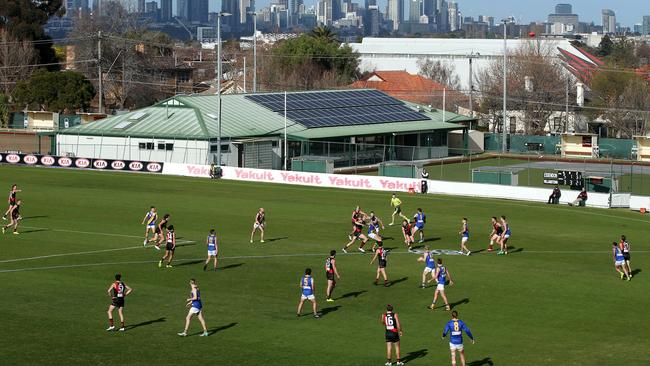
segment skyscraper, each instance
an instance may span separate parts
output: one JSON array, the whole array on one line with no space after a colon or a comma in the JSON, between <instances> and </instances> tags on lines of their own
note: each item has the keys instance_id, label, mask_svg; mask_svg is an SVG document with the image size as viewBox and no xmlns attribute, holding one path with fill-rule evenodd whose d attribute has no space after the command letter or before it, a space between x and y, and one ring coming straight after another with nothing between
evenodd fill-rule
<instances>
[{"instance_id":1,"label":"skyscraper","mask_svg":"<svg viewBox=\"0 0 650 366\"><path fill-rule=\"evenodd\" d=\"M616 31L616 17L614 11L610 9L602 9L602 18L603 34L608 34L617 32Z\"/></svg>"},{"instance_id":2,"label":"skyscraper","mask_svg":"<svg viewBox=\"0 0 650 366\"><path fill-rule=\"evenodd\" d=\"M443 0L437 0L436 15L436 20L438 32L446 32L449 30L448 21L448 6L447 1Z\"/></svg>"},{"instance_id":3,"label":"skyscraper","mask_svg":"<svg viewBox=\"0 0 650 366\"><path fill-rule=\"evenodd\" d=\"M184 19L187 20L188 18L189 13L188 8L188 0L177 0L177 11L176 13L178 18Z\"/></svg>"},{"instance_id":4,"label":"skyscraper","mask_svg":"<svg viewBox=\"0 0 650 366\"><path fill-rule=\"evenodd\" d=\"M342 17L341 10L341 0L328 0L331 2L332 16L332 20L334 21L338 20Z\"/></svg>"},{"instance_id":5,"label":"skyscraper","mask_svg":"<svg viewBox=\"0 0 650 366\"><path fill-rule=\"evenodd\" d=\"M221 20L222 24L227 25L234 29L238 28L241 22L240 18L241 14L240 9L240 0L222 0L221 5L221 12L231 14L231 16L223 17Z\"/></svg>"},{"instance_id":6,"label":"skyscraper","mask_svg":"<svg viewBox=\"0 0 650 366\"><path fill-rule=\"evenodd\" d=\"M232 15L236 18L235 20L241 24L243 24L247 23L248 16L247 15L248 12L252 12L251 5L251 1L249 0L239 0L239 12L238 14L234 14Z\"/></svg>"},{"instance_id":7,"label":"skyscraper","mask_svg":"<svg viewBox=\"0 0 650 366\"><path fill-rule=\"evenodd\" d=\"M643 18L641 30L641 33L644 35L650 35L650 15L644 15Z\"/></svg>"},{"instance_id":8,"label":"skyscraper","mask_svg":"<svg viewBox=\"0 0 650 366\"><path fill-rule=\"evenodd\" d=\"M161 6L160 13L161 11L160 20L164 22L169 21L172 19L172 0L161 0Z\"/></svg>"},{"instance_id":9,"label":"skyscraper","mask_svg":"<svg viewBox=\"0 0 650 366\"><path fill-rule=\"evenodd\" d=\"M146 12L146 7L145 0L138 0L137 3L137 9L138 13L142 14Z\"/></svg>"},{"instance_id":10,"label":"skyscraper","mask_svg":"<svg viewBox=\"0 0 650 366\"><path fill-rule=\"evenodd\" d=\"M436 0L423 0L423 15L427 16L430 22L432 22L435 20L436 10Z\"/></svg>"},{"instance_id":11,"label":"skyscraper","mask_svg":"<svg viewBox=\"0 0 650 366\"><path fill-rule=\"evenodd\" d=\"M386 18L392 21L393 25L392 30L397 31L399 28L399 24L403 21L404 15L404 0L388 0L387 11Z\"/></svg>"},{"instance_id":12,"label":"skyscraper","mask_svg":"<svg viewBox=\"0 0 650 366\"><path fill-rule=\"evenodd\" d=\"M458 5L459 4L454 1L453 1L448 4L448 10L449 30L453 32L460 29L459 18L459 12Z\"/></svg>"},{"instance_id":13,"label":"skyscraper","mask_svg":"<svg viewBox=\"0 0 650 366\"><path fill-rule=\"evenodd\" d=\"M379 14L379 10L377 4L376 6L376 0L370 0L375 3L375 4L366 6L366 13L367 15L365 20L364 18L364 27L365 35L375 37L379 35L379 20L380 22Z\"/></svg>"},{"instance_id":14,"label":"skyscraper","mask_svg":"<svg viewBox=\"0 0 650 366\"><path fill-rule=\"evenodd\" d=\"M572 5L570 4L557 4L555 7L555 14L572 14Z\"/></svg>"},{"instance_id":15,"label":"skyscraper","mask_svg":"<svg viewBox=\"0 0 650 366\"><path fill-rule=\"evenodd\" d=\"M422 14L422 0L410 0L409 7L409 22L414 23L419 23L420 19L420 17Z\"/></svg>"}]
</instances>

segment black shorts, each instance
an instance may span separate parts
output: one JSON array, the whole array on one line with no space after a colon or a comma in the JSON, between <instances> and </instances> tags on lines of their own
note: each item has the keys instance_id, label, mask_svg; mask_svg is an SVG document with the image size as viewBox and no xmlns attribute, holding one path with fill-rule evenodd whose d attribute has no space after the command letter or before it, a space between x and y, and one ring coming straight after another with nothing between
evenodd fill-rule
<instances>
[{"instance_id":1,"label":"black shorts","mask_svg":"<svg viewBox=\"0 0 650 366\"><path fill-rule=\"evenodd\" d=\"M386 268L387 264L387 261L385 260L379 260L378 264L379 268Z\"/></svg>"},{"instance_id":2,"label":"black shorts","mask_svg":"<svg viewBox=\"0 0 650 366\"><path fill-rule=\"evenodd\" d=\"M386 337L385 335L386 341L386 342L395 343L400 341L399 333L390 331L386 331Z\"/></svg>"},{"instance_id":3,"label":"black shorts","mask_svg":"<svg viewBox=\"0 0 650 366\"><path fill-rule=\"evenodd\" d=\"M124 298L122 297L116 297L112 298L112 305L117 308L123 308L124 306Z\"/></svg>"},{"instance_id":4,"label":"black shorts","mask_svg":"<svg viewBox=\"0 0 650 366\"><path fill-rule=\"evenodd\" d=\"M623 252L623 254L624 260L629 261L630 259L630 253L628 252Z\"/></svg>"},{"instance_id":5,"label":"black shorts","mask_svg":"<svg viewBox=\"0 0 650 366\"><path fill-rule=\"evenodd\" d=\"M161 234L161 232L160 228L156 226L155 231L154 230L155 234Z\"/></svg>"},{"instance_id":6,"label":"black shorts","mask_svg":"<svg viewBox=\"0 0 650 366\"><path fill-rule=\"evenodd\" d=\"M353 236L353 237L358 238L359 238L362 233L363 232L358 231L354 231Z\"/></svg>"},{"instance_id":7,"label":"black shorts","mask_svg":"<svg viewBox=\"0 0 650 366\"><path fill-rule=\"evenodd\" d=\"M166 250L174 252L175 248L175 246L171 243L167 243L166 246Z\"/></svg>"},{"instance_id":8,"label":"black shorts","mask_svg":"<svg viewBox=\"0 0 650 366\"><path fill-rule=\"evenodd\" d=\"M326 272L326 276L327 280L330 280L335 282L335 274L332 272Z\"/></svg>"},{"instance_id":9,"label":"black shorts","mask_svg":"<svg viewBox=\"0 0 650 366\"><path fill-rule=\"evenodd\" d=\"M399 206L395 207L394 212L396 214L400 214L401 212L401 208L402 207Z\"/></svg>"},{"instance_id":10,"label":"black shorts","mask_svg":"<svg viewBox=\"0 0 650 366\"><path fill-rule=\"evenodd\" d=\"M15 211L13 212L12 213L12 217L15 221L16 220L20 217L20 213Z\"/></svg>"}]
</instances>

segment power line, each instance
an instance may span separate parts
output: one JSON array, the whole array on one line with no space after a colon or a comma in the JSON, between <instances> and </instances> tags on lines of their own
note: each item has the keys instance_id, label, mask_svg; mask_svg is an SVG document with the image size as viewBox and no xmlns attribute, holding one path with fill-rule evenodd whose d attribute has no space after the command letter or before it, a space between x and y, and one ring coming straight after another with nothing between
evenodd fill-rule
<instances>
[{"instance_id":1,"label":"power line","mask_svg":"<svg viewBox=\"0 0 650 366\"><path fill-rule=\"evenodd\" d=\"M95 38L95 36L84 36L86 37L66 38L47 39L39 40L26 40L6 42L0 42L0 45L11 45L27 43L32 44L38 44L57 43L68 42L88 39Z\"/></svg>"},{"instance_id":2,"label":"power line","mask_svg":"<svg viewBox=\"0 0 650 366\"><path fill-rule=\"evenodd\" d=\"M74 61L56 62L52 63L32 64L24 65L4 66L0 66L0 69L12 69L21 68L34 67L47 66L62 65L71 64L82 63L97 62L97 60L93 59L91 60L80 60Z\"/></svg>"}]
</instances>

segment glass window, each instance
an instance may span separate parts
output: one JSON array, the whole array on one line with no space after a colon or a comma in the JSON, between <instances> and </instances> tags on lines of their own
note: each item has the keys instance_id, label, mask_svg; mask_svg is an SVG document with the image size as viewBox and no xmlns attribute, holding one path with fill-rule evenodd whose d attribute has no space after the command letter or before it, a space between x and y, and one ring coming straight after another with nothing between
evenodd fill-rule
<instances>
[{"instance_id":1,"label":"glass window","mask_svg":"<svg viewBox=\"0 0 650 366\"><path fill-rule=\"evenodd\" d=\"M138 144L139 149L144 150L154 150L154 143L150 142L145 143L143 142L142 142Z\"/></svg>"}]
</instances>

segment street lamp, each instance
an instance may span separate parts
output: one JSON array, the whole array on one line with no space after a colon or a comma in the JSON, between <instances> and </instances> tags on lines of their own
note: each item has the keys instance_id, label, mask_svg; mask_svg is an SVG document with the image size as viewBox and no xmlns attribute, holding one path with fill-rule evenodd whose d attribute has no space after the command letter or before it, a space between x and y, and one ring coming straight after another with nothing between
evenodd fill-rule
<instances>
[{"instance_id":1,"label":"street lamp","mask_svg":"<svg viewBox=\"0 0 650 366\"><path fill-rule=\"evenodd\" d=\"M504 34L503 65L503 106L502 117L503 121L502 142L502 153L506 153L507 149L506 111L507 107L507 48L507 24L512 22L512 18L508 18L502 19L503 27L504 31L503 36Z\"/></svg>"},{"instance_id":2,"label":"street lamp","mask_svg":"<svg viewBox=\"0 0 650 366\"><path fill-rule=\"evenodd\" d=\"M219 12L217 15L217 76L216 80L217 84L218 106L218 133L217 144L218 142L217 151L217 166L221 167L222 163L221 158L221 112L222 107L221 92L222 66L221 47L221 18L226 16L230 16L230 13L223 12Z\"/></svg>"},{"instance_id":3,"label":"street lamp","mask_svg":"<svg viewBox=\"0 0 650 366\"><path fill-rule=\"evenodd\" d=\"M253 54L254 59L253 66L253 93L257 93L257 40L256 36L257 34L257 30L256 21L258 13L254 11L250 11L246 13L253 16L253 26L254 30L253 37L253 48L254 56Z\"/></svg>"}]
</instances>

